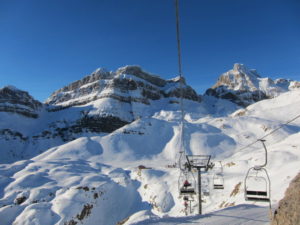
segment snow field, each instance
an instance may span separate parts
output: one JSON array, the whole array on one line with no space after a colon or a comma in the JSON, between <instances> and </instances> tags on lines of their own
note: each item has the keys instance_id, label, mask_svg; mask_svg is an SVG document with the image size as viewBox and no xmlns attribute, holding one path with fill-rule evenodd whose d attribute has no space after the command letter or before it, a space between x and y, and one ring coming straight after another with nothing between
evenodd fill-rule
<instances>
[{"instance_id":1,"label":"snow field","mask_svg":"<svg viewBox=\"0 0 300 225\"><path fill-rule=\"evenodd\" d=\"M244 193L244 179L248 168L262 163L264 154L262 146L259 142L246 149L240 150L245 146L270 132L300 112L299 91L291 91L275 98L250 105L242 114L234 113L227 117L223 115L216 118L196 118L193 113L187 113L185 140L188 154L211 154L214 161L222 160L224 176L224 190L213 190L212 185L212 178L217 168L203 174L203 188L210 194L203 197L203 210L206 216L194 216L197 212L196 196L192 206L193 214L189 217L184 217L183 199L178 194L178 185L179 169L168 167L176 162L179 150L179 126L177 112L160 111L153 117L141 118L109 134L94 136L82 137L62 145L50 148L45 152L29 160L19 161L12 164L0 164L0 224L72 224L72 221L83 225L101 224L110 225L121 221L125 224L185 224L192 223L215 224L268 224L268 210L265 203L249 203L245 206ZM268 164L266 168L270 174L272 189L272 204L274 208L283 195L290 181L299 171L300 145L300 120L296 120L265 139L268 152ZM144 165L147 169L138 169L138 165Z\"/></svg>"}]
</instances>

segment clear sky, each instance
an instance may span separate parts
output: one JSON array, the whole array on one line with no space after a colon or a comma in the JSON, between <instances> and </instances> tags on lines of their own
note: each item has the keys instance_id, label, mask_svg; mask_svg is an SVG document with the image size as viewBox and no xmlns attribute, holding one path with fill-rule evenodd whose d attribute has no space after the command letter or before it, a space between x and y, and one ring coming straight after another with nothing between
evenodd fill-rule
<instances>
[{"instance_id":1,"label":"clear sky","mask_svg":"<svg viewBox=\"0 0 300 225\"><path fill-rule=\"evenodd\" d=\"M54 91L71 82L80 79L100 67L113 70L126 65L140 65L144 70L167 79L177 76L177 62L174 0L0 0L0 87L10 84L27 91L37 99L43 101ZM220 74L232 68L235 62L243 63L250 68L257 69L260 74L265 77L277 78L281 77L300 80L300 0L180 0L181 32L183 64L183 73L189 84L201 94L208 88L214 84Z\"/></svg>"}]
</instances>

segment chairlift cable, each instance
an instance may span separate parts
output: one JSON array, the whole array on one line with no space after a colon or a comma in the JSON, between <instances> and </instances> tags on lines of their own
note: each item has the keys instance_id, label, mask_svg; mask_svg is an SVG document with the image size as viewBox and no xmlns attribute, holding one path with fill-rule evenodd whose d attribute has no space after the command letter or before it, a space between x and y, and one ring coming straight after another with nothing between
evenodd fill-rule
<instances>
[{"instance_id":1,"label":"chairlift cable","mask_svg":"<svg viewBox=\"0 0 300 225\"><path fill-rule=\"evenodd\" d=\"M179 15L179 4L178 0L175 0L176 16L176 30L177 46L178 62L178 76L179 74L181 80L182 77L182 70L181 53L181 47L180 32Z\"/></svg>"},{"instance_id":2,"label":"chairlift cable","mask_svg":"<svg viewBox=\"0 0 300 225\"><path fill-rule=\"evenodd\" d=\"M292 119L281 125L277 128L267 134L253 142L244 147L239 150L240 151L241 151L247 148L260 141L264 139L277 131L282 128L286 125L287 125L292 122L299 118L300 118L300 115L298 115Z\"/></svg>"},{"instance_id":3,"label":"chairlift cable","mask_svg":"<svg viewBox=\"0 0 300 225\"><path fill-rule=\"evenodd\" d=\"M181 121L182 125L183 126L184 118L183 100L183 82L182 69L181 52L181 47L180 32L179 15L179 1L177 0L175 0L176 16L176 32L177 46L178 64L178 73L180 80L179 85L180 83L180 103L181 117ZM183 132L183 128L182 126L182 132Z\"/></svg>"},{"instance_id":4,"label":"chairlift cable","mask_svg":"<svg viewBox=\"0 0 300 225\"><path fill-rule=\"evenodd\" d=\"M180 134L180 143L179 162L179 167L183 172L184 168L182 166L182 160L185 160L185 156L186 154L185 150L184 137L184 116L185 116L183 104L183 85L182 66L181 46L180 32L180 28L179 5L179 0L175 0L176 18L176 34L177 46L178 66L179 83L180 87L180 107L181 115Z\"/></svg>"},{"instance_id":5,"label":"chairlift cable","mask_svg":"<svg viewBox=\"0 0 300 225\"><path fill-rule=\"evenodd\" d=\"M176 35L177 45L178 67L179 82L180 94L180 110L181 114L180 123L180 147L178 163L179 164L180 174L178 182L179 193L187 198L188 198L187 195L195 195L196 184L194 175L193 174L190 167L187 166L186 151L185 147L184 134L184 117L185 115L183 103L183 93L184 79L182 73L182 66L181 47L180 32L179 5L179 0L174 0L176 12Z\"/></svg>"}]
</instances>

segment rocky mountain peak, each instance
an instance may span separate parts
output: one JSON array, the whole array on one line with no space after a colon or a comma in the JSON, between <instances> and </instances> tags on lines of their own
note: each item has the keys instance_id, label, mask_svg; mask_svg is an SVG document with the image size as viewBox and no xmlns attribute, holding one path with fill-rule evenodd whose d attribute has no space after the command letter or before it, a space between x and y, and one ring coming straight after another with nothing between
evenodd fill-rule
<instances>
[{"instance_id":1,"label":"rocky mountain peak","mask_svg":"<svg viewBox=\"0 0 300 225\"><path fill-rule=\"evenodd\" d=\"M25 91L23 91L13 86L9 85L0 89L0 112L8 112L20 114L24 116L35 118L38 116L37 111L42 107L42 103L36 100Z\"/></svg>"},{"instance_id":2,"label":"rocky mountain peak","mask_svg":"<svg viewBox=\"0 0 300 225\"><path fill-rule=\"evenodd\" d=\"M153 75L147 72L143 71L141 67L140 66L132 65L128 65L118 69L116 72L117 75L122 75L124 74L133 75L137 77L145 80L153 84L161 87L165 85L166 85L166 81L158 76L157 75Z\"/></svg>"},{"instance_id":3,"label":"rocky mountain peak","mask_svg":"<svg viewBox=\"0 0 300 225\"><path fill-rule=\"evenodd\" d=\"M243 73L247 73L248 72L248 68L243 64L237 63L235 63L232 70L238 72Z\"/></svg>"},{"instance_id":4,"label":"rocky mountain peak","mask_svg":"<svg viewBox=\"0 0 300 225\"><path fill-rule=\"evenodd\" d=\"M257 73L256 69L248 69L244 64L236 63L235 63L233 67L232 71L236 73L242 73L248 76L260 77L261 76Z\"/></svg>"},{"instance_id":5,"label":"rocky mountain peak","mask_svg":"<svg viewBox=\"0 0 300 225\"><path fill-rule=\"evenodd\" d=\"M246 66L242 64L236 63L233 68L227 72L226 72L220 76L217 82L213 87L214 88L220 87L221 86L225 86L232 90L254 91L258 89L258 78L260 78L260 75L255 71L257 70L249 70Z\"/></svg>"},{"instance_id":6,"label":"rocky mountain peak","mask_svg":"<svg viewBox=\"0 0 300 225\"><path fill-rule=\"evenodd\" d=\"M103 69L98 69L92 73L92 74L70 84L54 92L46 102L48 104L66 107L86 104L98 100L98 99L109 98L128 103L133 102L137 102L149 105L151 100L157 100L170 97L180 97L179 84L180 79L165 80L157 76L144 71L138 66L125 66L118 69L114 72L108 72ZM195 101L200 101L200 98L197 94L191 87L186 85L183 79L184 86L183 97Z\"/></svg>"},{"instance_id":7,"label":"rocky mountain peak","mask_svg":"<svg viewBox=\"0 0 300 225\"><path fill-rule=\"evenodd\" d=\"M10 90L15 92L20 91L21 91L21 90L12 85L8 85L6 86L5 86L2 88L0 90L5 89Z\"/></svg>"},{"instance_id":8,"label":"rocky mountain peak","mask_svg":"<svg viewBox=\"0 0 300 225\"><path fill-rule=\"evenodd\" d=\"M268 98L272 98L280 94L289 90L297 88L299 82L283 79L279 79L274 81L267 77L263 78L259 75L255 69L249 69L244 65L239 63L235 63L232 69L220 75L216 84L206 91L206 95L212 95L216 97L230 100L235 103L242 106L247 106L258 101Z\"/></svg>"}]
</instances>

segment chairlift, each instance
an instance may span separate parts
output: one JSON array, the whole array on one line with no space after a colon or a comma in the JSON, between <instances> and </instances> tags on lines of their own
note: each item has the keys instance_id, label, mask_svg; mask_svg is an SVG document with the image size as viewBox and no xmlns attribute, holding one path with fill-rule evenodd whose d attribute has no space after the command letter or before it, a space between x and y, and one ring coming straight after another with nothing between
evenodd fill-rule
<instances>
[{"instance_id":1,"label":"chairlift","mask_svg":"<svg viewBox=\"0 0 300 225\"><path fill-rule=\"evenodd\" d=\"M194 177L194 176L191 171L184 171L183 173L182 171L179 177L178 183L179 191L180 195L192 195L196 194L195 189L196 191L196 181Z\"/></svg>"},{"instance_id":2,"label":"chairlift","mask_svg":"<svg viewBox=\"0 0 300 225\"><path fill-rule=\"evenodd\" d=\"M202 180L201 178L201 189L204 196L209 196L210 194L210 188L209 184L210 186L210 181L208 177L206 175L205 178L204 176Z\"/></svg>"},{"instance_id":3,"label":"chairlift","mask_svg":"<svg viewBox=\"0 0 300 225\"><path fill-rule=\"evenodd\" d=\"M270 202L270 192L271 194L270 187L270 181L269 176L265 168L259 167L253 167L248 170L244 183L245 195L245 200L250 201Z\"/></svg>"},{"instance_id":4,"label":"chairlift","mask_svg":"<svg viewBox=\"0 0 300 225\"><path fill-rule=\"evenodd\" d=\"M265 160L263 164L261 165L255 166L250 168L247 173L245 178L244 185L245 200L252 201L270 202L271 188L270 179L266 169L264 168L267 164L268 160L267 153L267 149L264 143L266 141L261 139L262 140L260 140L263 146L265 153Z\"/></svg>"},{"instance_id":5,"label":"chairlift","mask_svg":"<svg viewBox=\"0 0 300 225\"><path fill-rule=\"evenodd\" d=\"M224 189L224 181L223 168L222 163L223 162L219 161L219 165L221 166L217 167L216 166L216 171L214 175L213 176L213 188L216 189Z\"/></svg>"},{"instance_id":6,"label":"chairlift","mask_svg":"<svg viewBox=\"0 0 300 225\"><path fill-rule=\"evenodd\" d=\"M224 180L223 176L216 174L213 176L213 188L216 189L224 189Z\"/></svg>"}]
</instances>

